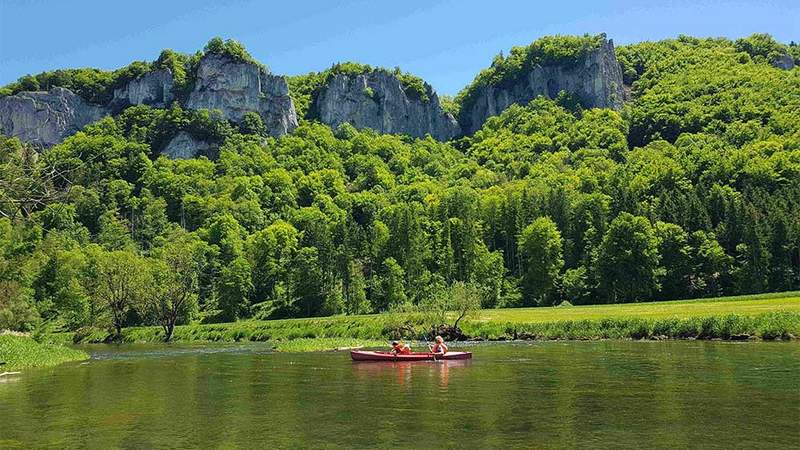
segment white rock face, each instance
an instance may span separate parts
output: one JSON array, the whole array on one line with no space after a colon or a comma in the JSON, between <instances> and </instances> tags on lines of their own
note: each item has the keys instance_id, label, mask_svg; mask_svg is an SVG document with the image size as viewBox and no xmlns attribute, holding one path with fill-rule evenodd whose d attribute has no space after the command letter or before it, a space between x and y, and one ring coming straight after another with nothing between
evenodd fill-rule
<instances>
[{"instance_id":1,"label":"white rock face","mask_svg":"<svg viewBox=\"0 0 800 450\"><path fill-rule=\"evenodd\" d=\"M406 134L416 137L424 137L427 133L439 140L448 140L460 134L460 128L453 116L442 109L437 95L429 85L425 84L428 100L420 99L417 92L407 92L400 80L388 71L374 70L368 73L357 75L335 74L322 89L315 100L313 115L317 116L323 123L336 127L343 123L349 123L357 128L370 128L381 133L398 134Z\"/></svg>"},{"instance_id":2,"label":"white rock face","mask_svg":"<svg viewBox=\"0 0 800 450\"><path fill-rule=\"evenodd\" d=\"M513 103L524 105L534 98L541 95L553 98L562 90L579 98L585 108L606 108L621 109L625 98L621 68L616 58L613 41L604 39L600 47L591 50L577 64L568 66L537 66L511 85L502 87L490 85L479 87L476 101L469 108L461 113L461 125L465 133L471 134L478 130L489 117L498 115Z\"/></svg>"},{"instance_id":3,"label":"white rock face","mask_svg":"<svg viewBox=\"0 0 800 450\"><path fill-rule=\"evenodd\" d=\"M208 54L202 58L197 69L195 88L190 94L185 106L189 109L219 109L228 120L240 122L246 112L255 112L261 115L267 130L272 136L280 136L288 133L297 127L297 118L293 102L289 96L288 85L284 77L271 75L261 68L254 64L236 61L226 56L215 54Z\"/></svg>"},{"instance_id":4,"label":"white rock face","mask_svg":"<svg viewBox=\"0 0 800 450\"><path fill-rule=\"evenodd\" d=\"M111 103L112 107L119 109L132 105L137 105L144 104L159 108L164 108L168 107L174 98L172 91L174 83L171 71L167 69L160 69L145 74L129 82L124 86L114 90L114 94Z\"/></svg>"},{"instance_id":5,"label":"white rock face","mask_svg":"<svg viewBox=\"0 0 800 450\"><path fill-rule=\"evenodd\" d=\"M189 133L185 131L180 131L167 145L160 153L172 159L189 159L204 155L213 156L208 153L215 150L214 146L204 141L196 139Z\"/></svg>"},{"instance_id":6,"label":"white rock face","mask_svg":"<svg viewBox=\"0 0 800 450\"><path fill-rule=\"evenodd\" d=\"M110 112L106 108L88 103L67 88L56 87L47 92L21 92L15 95L0 98L0 132L7 135L17 137L21 140L38 146L49 147L60 142L65 138L73 134L88 124L97 121Z\"/></svg>"}]
</instances>

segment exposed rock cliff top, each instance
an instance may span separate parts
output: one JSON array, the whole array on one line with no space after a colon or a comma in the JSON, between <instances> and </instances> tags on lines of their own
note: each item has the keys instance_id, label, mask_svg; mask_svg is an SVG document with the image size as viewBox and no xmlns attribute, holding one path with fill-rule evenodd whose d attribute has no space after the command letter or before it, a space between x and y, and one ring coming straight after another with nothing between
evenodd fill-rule
<instances>
[{"instance_id":1,"label":"exposed rock cliff top","mask_svg":"<svg viewBox=\"0 0 800 450\"><path fill-rule=\"evenodd\" d=\"M385 70L375 69L360 74L348 73L335 73L330 76L317 94L311 113L322 122L335 127L347 122L358 128L370 128L382 133L405 134L417 137L424 137L427 133L439 140L448 140L460 134L460 128L452 115L442 109L437 95L428 84L424 83L424 95L407 86L394 74Z\"/></svg>"},{"instance_id":2,"label":"exposed rock cliff top","mask_svg":"<svg viewBox=\"0 0 800 450\"><path fill-rule=\"evenodd\" d=\"M162 108L168 107L174 98L172 90L174 85L172 72L168 69L160 69L147 73L130 81L121 87L114 90L111 106L114 109L120 109L132 105L138 105L143 104L155 107Z\"/></svg>"},{"instance_id":3,"label":"exposed rock cliff top","mask_svg":"<svg viewBox=\"0 0 800 450\"><path fill-rule=\"evenodd\" d=\"M297 117L293 103L289 95L287 82L284 77L268 74L265 69L255 64L237 60L225 55L211 53L203 57L197 68L195 86L186 103L188 109L217 109L222 111L224 118L239 122L247 112L256 112L261 115L267 130L272 136L280 136L292 131L297 125Z\"/></svg>"},{"instance_id":4,"label":"exposed rock cliff top","mask_svg":"<svg viewBox=\"0 0 800 450\"><path fill-rule=\"evenodd\" d=\"M556 97L562 90L578 98L583 106L620 109L625 98L621 69L615 54L613 42L602 34L592 37L563 37L543 38L527 47L514 48L508 57L497 59L491 68L483 71L472 85L459 95L462 101L459 120L465 133L472 133L480 128L487 118L499 114L510 105L515 103L524 105L537 96Z\"/></svg>"},{"instance_id":5,"label":"exposed rock cliff top","mask_svg":"<svg viewBox=\"0 0 800 450\"><path fill-rule=\"evenodd\" d=\"M109 112L106 108L89 103L68 89L56 87L47 92L21 92L14 95L0 98L0 133L16 137L23 141L41 146L48 147L60 142L65 138L73 134L88 124L98 120Z\"/></svg>"}]
</instances>

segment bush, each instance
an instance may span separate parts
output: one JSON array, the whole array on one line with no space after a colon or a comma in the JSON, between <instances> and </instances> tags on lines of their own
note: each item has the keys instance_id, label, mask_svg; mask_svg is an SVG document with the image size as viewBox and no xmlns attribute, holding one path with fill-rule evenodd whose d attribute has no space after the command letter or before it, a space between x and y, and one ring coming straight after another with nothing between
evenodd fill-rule
<instances>
[{"instance_id":1,"label":"bush","mask_svg":"<svg viewBox=\"0 0 800 450\"><path fill-rule=\"evenodd\" d=\"M236 61L258 65L266 70L266 66L265 66L254 59L246 50L242 44L237 41L232 39L224 40L219 37L214 37L208 42L204 48L204 54L216 54L228 57Z\"/></svg>"}]
</instances>

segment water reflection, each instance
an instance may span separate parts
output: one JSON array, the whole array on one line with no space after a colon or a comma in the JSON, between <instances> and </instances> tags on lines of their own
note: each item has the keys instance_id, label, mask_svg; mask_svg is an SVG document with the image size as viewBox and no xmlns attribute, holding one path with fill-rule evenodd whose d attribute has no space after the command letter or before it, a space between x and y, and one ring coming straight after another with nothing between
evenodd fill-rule
<instances>
[{"instance_id":1,"label":"water reflection","mask_svg":"<svg viewBox=\"0 0 800 450\"><path fill-rule=\"evenodd\" d=\"M435 378L440 388L446 390L450 381L450 371L466 368L472 364L472 360L446 360L441 361L399 362L381 362L353 361L352 367L355 377L360 380L375 379L387 379L391 382L400 386L411 385L414 378L423 378L426 384L430 383L431 378Z\"/></svg>"},{"instance_id":2,"label":"water reflection","mask_svg":"<svg viewBox=\"0 0 800 450\"><path fill-rule=\"evenodd\" d=\"M50 369L25 371L11 383L0 383L0 447L13 444L21 448L607 448L792 448L800 441L800 344L693 342L562 342L476 346L474 360L406 363L353 362L347 353L279 354L254 349L187 348L176 346L102 347L103 356L86 365L68 364Z\"/></svg>"}]
</instances>

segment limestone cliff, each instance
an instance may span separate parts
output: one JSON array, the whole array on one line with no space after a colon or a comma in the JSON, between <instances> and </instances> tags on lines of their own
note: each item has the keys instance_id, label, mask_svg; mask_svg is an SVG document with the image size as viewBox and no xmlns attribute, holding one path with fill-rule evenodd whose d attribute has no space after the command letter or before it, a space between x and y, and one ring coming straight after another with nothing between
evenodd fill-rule
<instances>
[{"instance_id":1,"label":"limestone cliff","mask_svg":"<svg viewBox=\"0 0 800 450\"><path fill-rule=\"evenodd\" d=\"M297 125L297 118L294 105L289 95L287 83L285 77L268 74L266 70L253 63L238 61L224 55L208 54L200 61L197 69L195 86L186 103L187 109L219 109L226 119L239 122L247 112L255 112L261 115L267 130L272 136L280 136L291 132Z\"/></svg>"},{"instance_id":2,"label":"limestone cliff","mask_svg":"<svg viewBox=\"0 0 800 450\"><path fill-rule=\"evenodd\" d=\"M60 142L65 138L73 134L88 124L98 120L110 112L106 108L88 103L69 89L56 87L47 92L21 92L15 95L0 98L0 133L17 137L21 140L39 146L48 147Z\"/></svg>"},{"instance_id":3,"label":"limestone cliff","mask_svg":"<svg viewBox=\"0 0 800 450\"><path fill-rule=\"evenodd\" d=\"M145 74L135 79L130 81L123 86L114 90L111 107L116 110L132 105L138 105L143 104L155 107L162 108L168 107L174 98L173 93L173 79L172 72L167 69L160 69Z\"/></svg>"},{"instance_id":4,"label":"limestone cliff","mask_svg":"<svg viewBox=\"0 0 800 450\"><path fill-rule=\"evenodd\" d=\"M207 142L195 138L189 133L185 131L181 131L175 135L161 152L161 154L165 155L172 159L188 159L200 156L205 156L212 157L216 150L215 146Z\"/></svg>"},{"instance_id":5,"label":"limestone cliff","mask_svg":"<svg viewBox=\"0 0 800 450\"><path fill-rule=\"evenodd\" d=\"M408 88L392 73L382 70L372 70L366 73L357 75L340 73L330 76L316 97L311 113L321 121L334 127L346 122L358 128L370 128L381 133L406 134L417 137L424 137L427 133L438 140L448 140L460 134L460 129L454 117L442 109L437 95L426 82L424 86L426 92L424 97Z\"/></svg>"},{"instance_id":6,"label":"limestone cliff","mask_svg":"<svg viewBox=\"0 0 800 450\"><path fill-rule=\"evenodd\" d=\"M489 117L497 115L514 103L524 105L534 98L541 95L553 98L562 90L577 97L584 107L591 108L595 107L621 109L624 98L622 71L616 57L612 40L607 40L604 35L599 47L588 50L578 62L564 65L537 65L512 82L502 86L486 85L478 86L473 102L460 114L460 121L464 132L470 134L478 130Z\"/></svg>"},{"instance_id":7,"label":"limestone cliff","mask_svg":"<svg viewBox=\"0 0 800 450\"><path fill-rule=\"evenodd\" d=\"M498 114L513 103L525 104L538 95L554 96L563 90L578 97L585 107L621 108L624 97L621 70L615 56L613 43L602 36L601 42L568 63L536 65L501 83L476 86L468 103L463 104L459 123L451 114L443 110L437 95L428 83L386 70L367 68L363 71L333 71L313 92L309 115L333 127L347 122L358 128L370 128L380 133L407 134L416 137L431 136L440 140L447 140L479 129L488 117ZM207 52L196 65L187 66L190 91L176 99L175 82L171 70L159 69L146 73L114 89L112 99L103 105L91 104L66 88L55 88L48 92L23 92L0 98L0 132L47 148L107 114L116 114L128 106L142 104L164 109L177 99L187 109L219 110L226 119L239 123L248 111L260 114L268 134L278 137L289 133L297 127L298 121L286 78L270 74L265 68L247 59L216 52ZM206 151L203 144L190 143L187 136L178 136L175 145L163 150L178 158L198 152L181 149L198 148L200 152Z\"/></svg>"}]
</instances>

